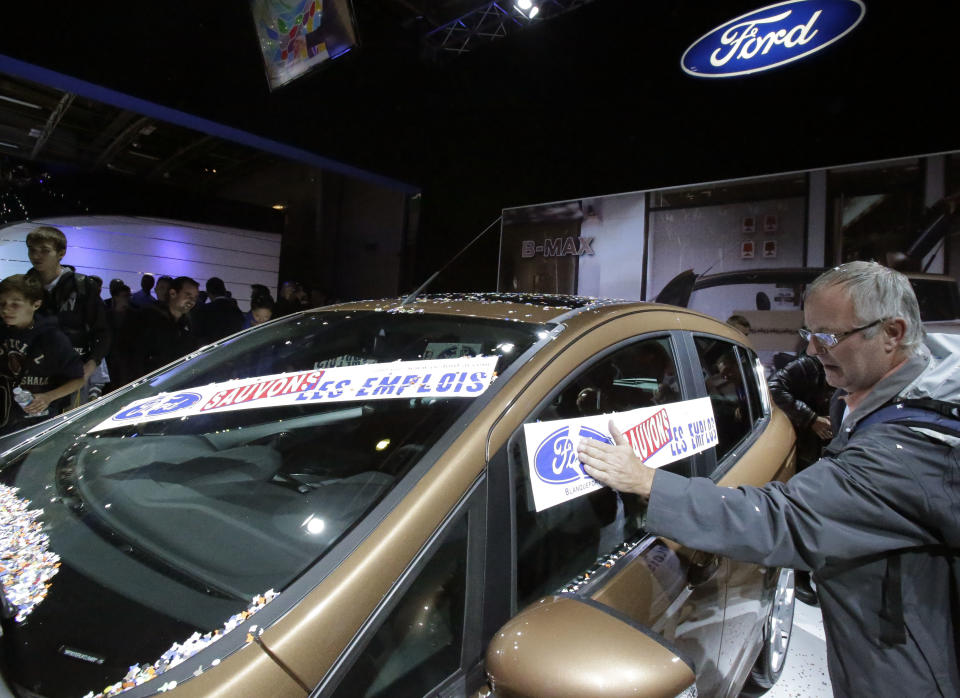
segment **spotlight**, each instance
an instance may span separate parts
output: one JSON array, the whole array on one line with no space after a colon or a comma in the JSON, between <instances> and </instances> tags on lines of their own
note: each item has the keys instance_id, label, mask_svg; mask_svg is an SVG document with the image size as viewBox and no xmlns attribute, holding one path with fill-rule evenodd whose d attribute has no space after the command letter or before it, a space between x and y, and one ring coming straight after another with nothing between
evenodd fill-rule
<instances>
[{"instance_id":1,"label":"spotlight","mask_svg":"<svg viewBox=\"0 0 960 698\"><path fill-rule=\"evenodd\" d=\"M520 10L525 11L529 10L532 6L532 0L517 0L516 5Z\"/></svg>"}]
</instances>

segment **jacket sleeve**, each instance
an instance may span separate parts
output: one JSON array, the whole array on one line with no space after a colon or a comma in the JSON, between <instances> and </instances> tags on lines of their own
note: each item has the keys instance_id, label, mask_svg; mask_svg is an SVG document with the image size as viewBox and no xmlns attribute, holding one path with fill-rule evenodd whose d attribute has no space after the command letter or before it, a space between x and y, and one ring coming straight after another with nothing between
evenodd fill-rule
<instances>
[{"instance_id":1,"label":"jacket sleeve","mask_svg":"<svg viewBox=\"0 0 960 698\"><path fill-rule=\"evenodd\" d=\"M58 330L51 335L49 349L56 359L56 366L57 376L62 379L57 387L69 380L83 377L83 361L73 347L67 336Z\"/></svg>"},{"instance_id":2,"label":"jacket sleeve","mask_svg":"<svg viewBox=\"0 0 960 698\"><path fill-rule=\"evenodd\" d=\"M707 478L686 478L662 470L656 473L646 517L647 530L696 549L762 565L815 571L834 563L904 548L942 543L944 539L933 532L959 528L955 514L942 514L960 509L960 485L947 476L956 456L946 444L940 444L902 425L878 425L871 428L868 437L852 441L843 452L822 459L784 483L776 482L760 487L723 488Z\"/></svg>"},{"instance_id":3,"label":"jacket sleeve","mask_svg":"<svg viewBox=\"0 0 960 698\"><path fill-rule=\"evenodd\" d=\"M775 373L769 381L769 389L774 403L783 410L790 420L798 434L807 429L817 416L815 410L800 397L807 394L815 387L817 378L814 371L812 376L806 363L809 359L801 357L791 362Z\"/></svg>"},{"instance_id":4,"label":"jacket sleeve","mask_svg":"<svg viewBox=\"0 0 960 698\"><path fill-rule=\"evenodd\" d=\"M90 352L88 356L83 357L85 361L91 360L98 364L104 359L110 349L111 339L111 334L104 304L96 290L95 286L89 278L84 280L87 285L85 298L84 317L89 339Z\"/></svg>"}]
</instances>

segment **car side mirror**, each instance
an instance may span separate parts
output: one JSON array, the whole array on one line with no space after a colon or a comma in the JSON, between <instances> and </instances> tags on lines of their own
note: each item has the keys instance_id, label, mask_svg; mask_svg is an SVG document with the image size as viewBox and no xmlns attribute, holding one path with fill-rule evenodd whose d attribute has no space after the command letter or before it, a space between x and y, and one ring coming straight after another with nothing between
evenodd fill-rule
<instances>
[{"instance_id":1,"label":"car side mirror","mask_svg":"<svg viewBox=\"0 0 960 698\"><path fill-rule=\"evenodd\" d=\"M694 685L695 674L689 662L673 651L655 634L610 608L587 599L553 596L541 600L516 615L495 634L486 652L486 668L491 686L497 698L569 696L591 696L596 697L634 695L670 698L683 694Z\"/></svg>"}]
</instances>

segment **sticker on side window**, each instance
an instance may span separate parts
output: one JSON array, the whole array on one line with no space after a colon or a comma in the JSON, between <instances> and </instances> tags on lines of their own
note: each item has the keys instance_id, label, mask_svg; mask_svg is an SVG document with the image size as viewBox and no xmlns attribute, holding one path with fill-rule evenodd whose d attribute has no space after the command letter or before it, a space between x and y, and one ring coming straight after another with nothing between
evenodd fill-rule
<instances>
[{"instance_id":1,"label":"sticker on side window","mask_svg":"<svg viewBox=\"0 0 960 698\"><path fill-rule=\"evenodd\" d=\"M468 357L446 360L426 360L338 367L241 379L165 393L131 403L89 431L94 432L129 424L136 424L204 414L287 405L416 398L472 398L484 393L493 380L498 356L485 357Z\"/></svg>"},{"instance_id":2,"label":"sticker on side window","mask_svg":"<svg viewBox=\"0 0 960 698\"><path fill-rule=\"evenodd\" d=\"M613 443L607 427L611 420L624 435L634 452L649 467L657 468L716 446L718 437L710 398L698 399L642 408L630 411L586 417L524 424L524 430L530 481L536 510L540 511L592 492L604 486L585 473L576 453L578 442L584 438L591 438L608 443Z\"/></svg>"}]
</instances>

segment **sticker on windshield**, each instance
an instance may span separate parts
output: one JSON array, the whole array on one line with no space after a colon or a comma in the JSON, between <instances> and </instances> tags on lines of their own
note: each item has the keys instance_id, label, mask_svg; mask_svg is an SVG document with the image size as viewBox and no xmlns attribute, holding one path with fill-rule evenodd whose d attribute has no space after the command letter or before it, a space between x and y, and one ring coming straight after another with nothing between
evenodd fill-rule
<instances>
[{"instance_id":1,"label":"sticker on windshield","mask_svg":"<svg viewBox=\"0 0 960 698\"><path fill-rule=\"evenodd\" d=\"M710 398L678 402L604 415L524 424L529 477L536 511L540 511L600 489L604 486L585 473L576 453L578 442L584 438L591 438L607 443L613 443L607 427L610 420L621 430L634 452L649 467L658 468L717 445L717 432Z\"/></svg>"},{"instance_id":2,"label":"sticker on windshield","mask_svg":"<svg viewBox=\"0 0 960 698\"><path fill-rule=\"evenodd\" d=\"M128 424L137 424L212 413L286 405L415 398L471 398L483 394L492 381L499 356L467 357L445 360L428 360L334 367L227 381L175 392L163 393L131 403L89 431L96 432Z\"/></svg>"}]
</instances>

